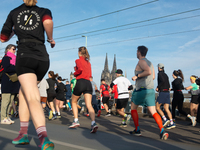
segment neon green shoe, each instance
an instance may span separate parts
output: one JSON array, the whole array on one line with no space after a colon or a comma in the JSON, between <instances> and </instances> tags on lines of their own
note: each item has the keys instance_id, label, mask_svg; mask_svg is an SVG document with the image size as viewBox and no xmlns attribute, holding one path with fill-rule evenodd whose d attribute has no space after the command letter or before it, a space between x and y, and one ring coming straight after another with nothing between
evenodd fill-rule
<instances>
[{"instance_id":1,"label":"neon green shoe","mask_svg":"<svg viewBox=\"0 0 200 150\"><path fill-rule=\"evenodd\" d=\"M53 116L53 113L51 109L49 112L49 120L51 120Z\"/></svg>"},{"instance_id":2,"label":"neon green shoe","mask_svg":"<svg viewBox=\"0 0 200 150\"><path fill-rule=\"evenodd\" d=\"M41 150L53 150L54 148L54 143L50 141L49 141L48 137L45 137L44 140L43 144L41 148Z\"/></svg>"},{"instance_id":3,"label":"neon green shoe","mask_svg":"<svg viewBox=\"0 0 200 150\"><path fill-rule=\"evenodd\" d=\"M19 136L12 141L13 144L17 144L22 145L29 144L28 135L26 134L19 134Z\"/></svg>"}]
</instances>

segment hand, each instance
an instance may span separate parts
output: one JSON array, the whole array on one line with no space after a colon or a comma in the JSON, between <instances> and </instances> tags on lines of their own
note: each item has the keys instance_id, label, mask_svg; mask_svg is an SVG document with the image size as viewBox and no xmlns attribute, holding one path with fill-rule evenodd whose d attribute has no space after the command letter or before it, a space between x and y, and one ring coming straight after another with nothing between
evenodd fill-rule
<instances>
[{"instance_id":1,"label":"hand","mask_svg":"<svg viewBox=\"0 0 200 150\"><path fill-rule=\"evenodd\" d=\"M138 77L137 76L133 76L132 78L133 82L134 80L135 82Z\"/></svg>"},{"instance_id":2,"label":"hand","mask_svg":"<svg viewBox=\"0 0 200 150\"><path fill-rule=\"evenodd\" d=\"M159 91L157 87L156 89L157 93Z\"/></svg>"},{"instance_id":3,"label":"hand","mask_svg":"<svg viewBox=\"0 0 200 150\"><path fill-rule=\"evenodd\" d=\"M169 88L169 91L171 91L171 88Z\"/></svg>"},{"instance_id":4,"label":"hand","mask_svg":"<svg viewBox=\"0 0 200 150\"><path fill-rule=\"evenodd\" d=\"M54 48L55 44L55 41L52 39L51 41L47 41L51 44L51 48Z\"/></svg>"}]
</instances>

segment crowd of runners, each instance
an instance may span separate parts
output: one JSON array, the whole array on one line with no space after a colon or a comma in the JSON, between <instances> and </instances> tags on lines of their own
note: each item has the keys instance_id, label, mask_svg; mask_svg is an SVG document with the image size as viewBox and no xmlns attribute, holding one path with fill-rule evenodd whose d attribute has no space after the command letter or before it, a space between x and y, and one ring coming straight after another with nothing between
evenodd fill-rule
<instances>
[{"instance_id":1,"label":"crowd of runners","mask_svg":"<svg viewBox=\"0 0 200 150\"><path fill-rule=\"evenodd\" d=\"M109 85L106 84L105 79L101 79L101 85L99 89L93 79L89 53L86 47L79 47L78 52L79 59L75 60L74 75L74 79L70 81L66 80L66 84L63 83L64 79L53 71L48 71L48 79L43 79L49 68L49 57L44 44L44 31L46 31L47 39L53 49L55 42L53 39L53 23L50 9L42 8L36 6L37 0L24 0L24 4L16 8L10 12L4 25L1 32L1 42L7 42L15 33L19 40L17 46L10 44L5 48L5 55L2 60L2 65L4 69L1 80L1 90L2 94L1 109L1 124L10 124L14 123L9 114L12 107L15 118L19 113L20 126L19 136L12 141L13 144L29 144L27 132L30 118L31 117L40 141L42 150L50 150L54 149L54 143L50 141L47 135L45 119L45 112L48 112L48 119L53 120L62 118L61 109L66 109L72 112L74 120L68 128L76 128L80 126L78 118L78 113L83 111L83 107L79 106L78 100L83 96L87 110L85 115L91 117L91 126L90 133L96 133L98 129L98 123L95 122L95 116L100 117L101 113L101 102L106 112L105 116L109 118L112 114L109 108L110 94L114 93L114 104L117 114L122 117L122 121L119 127L127 127L131 119L134 121L135 129L129 133L137 136L141 136L138 113L137 109L139 105L146 106L158 125L161 139L166 140L169 135L163 128L171 129L176 127L175 116L176 106L180 113L191 120L192 126L196 126L196 122L200 122L200 114L199 101L200 101L198 80L196 76L190 76L191 85L187 87L183 86L184 77L181 70L174 70L172 74L174 79L171 89L168 77L164 70L165 66L161 63L158 64L158 84L156 88L158 95L157 100L155 97L154 83L155 75L154 65L145 57L149 49L144 46L140 46L136 49L137 53L138 62L135 68L135 74L132 78L135 83L135 88L127 78L123 76L123 71L117 68L116 75L116 79ZM190 114L183 111L183 106L184 98L182 90L190 90L191 95L190 110ZM124 112L130 98L131 100L131 112ZM170 95L170 91L173 91L172 108L172 113L169 108L171 104ZM17 57L15 54L16 48L18 48ZM16 107L16 101L18 104L18 110Z\"/></svg>"}]
</instances>

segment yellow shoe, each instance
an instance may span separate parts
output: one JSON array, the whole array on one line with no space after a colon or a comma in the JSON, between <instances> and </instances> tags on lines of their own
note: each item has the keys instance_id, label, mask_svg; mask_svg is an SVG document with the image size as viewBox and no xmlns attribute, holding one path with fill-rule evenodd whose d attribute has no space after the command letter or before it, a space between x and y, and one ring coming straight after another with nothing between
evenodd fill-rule
<instances>
[{"instance_id":1,"label":"yellow shoe","mask_svg":"<svg viewBox=\"0 0 200 150\"><path fill-rule=\"evenodd\" d=\"M11 115L15 114L14 113L13 109L11 109Z\"/></svg>"},{"instance_id":2,"label":"yellow shoe","mask_svg":"<svg viewBox=\"0 0 200 150\"><path fill-rule=\"evenodd\" d=\"M69 108L68 104L67 103L66 105L67 111Z\"/></svg>"},{"instance_id":3,"label":"yellow shoe","mask_svg":"<svg viewBox=\"0 0 200 150\"><path fill-rule=\"evenodd\" d=\"M51 120L53 116L53 114L52 109L49 113L49 120Z\"/></svg>"}]
</instances>

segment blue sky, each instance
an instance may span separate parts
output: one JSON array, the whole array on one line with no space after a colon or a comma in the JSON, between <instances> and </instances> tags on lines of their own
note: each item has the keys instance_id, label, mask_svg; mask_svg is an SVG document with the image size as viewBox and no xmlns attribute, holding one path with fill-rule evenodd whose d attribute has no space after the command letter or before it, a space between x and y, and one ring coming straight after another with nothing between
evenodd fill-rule
<instances>
[{"instance_id":1,"label":"blue sky","mask_svg":"<svg viewBox=\"0 0 200 150\"><path fill-rule=\"evenodd\" d=\"M195 75L200 76L199 62L200 50L200 16L200 10L190 12L163 18L160 17L200 8L200 0L160 0L148 4L108 15L54 29L54 38L57 43L54 49L51 49L47 44L47 49L50 56L50 69L62 76L64 78L69 78L69 75L75 65L75 61L78 57L77 48L85 45L86 37L81 37L81 33L87 37L87 44L91 59L93 77L98 86L100 85L100 79L102 71L104 67L105 57L107 52L108 58L109 68L111 72L115 53L116 55L117 67L127 72L127 77L130 81L134 74L134 70L138 60L136 57L136 50L139 45L146 45L149 49L147 57L154 65L156 73L157 75L157 64L162 62L165 66L165 70L168 75L171 83L173 80L172 75L173 70L181 69L184 73L185 79L184 85L189 87L190 83L189 79L190 75ZM54 24L55 27L88 18L100 15L122 9L152 1L154 0L69 0L38 0L38 6L49 8L52 11ZM1 28L10 10L13 9L24 2L21 0L1 0L0 11L0 28ZM5 48L7 44L15 44L16 38L14 38L5 44L0 43L0 56L3 56L3 52L2 48ZM109 30L105 30L100 32L88 33L89 32L113 27L120 26ZM72 35L77 35L75 36L59 39L61 37L70 36ZM133 25L119 27L126 24L131 24ZM155 88L157 84L157 80L155 80ZM170 34L173 33L178 33L179 32L184 32L177 34ZM181 18L189 17L186 19L181 19ZM154 18L161 18L159 19L152 19Z\"/></svg>"}]
</instances>

